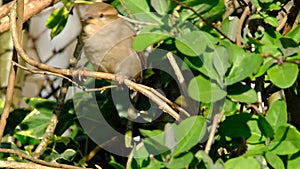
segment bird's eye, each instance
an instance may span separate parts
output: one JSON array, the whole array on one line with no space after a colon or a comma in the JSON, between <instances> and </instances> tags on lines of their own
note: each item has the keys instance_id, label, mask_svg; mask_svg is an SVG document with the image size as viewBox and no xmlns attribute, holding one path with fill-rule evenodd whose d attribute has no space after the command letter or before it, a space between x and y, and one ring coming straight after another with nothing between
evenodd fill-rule
<instances>
[{"instance_id":1,"label":"bird's eye","mask_svg":"<svg viewBox=\"0 0 300 169\"><path fill-rule=\"evenodd\" d=\"M99 16L99 18L102 18L104 16L103 13L100 13Z\"/></svg>"}]
</instances>

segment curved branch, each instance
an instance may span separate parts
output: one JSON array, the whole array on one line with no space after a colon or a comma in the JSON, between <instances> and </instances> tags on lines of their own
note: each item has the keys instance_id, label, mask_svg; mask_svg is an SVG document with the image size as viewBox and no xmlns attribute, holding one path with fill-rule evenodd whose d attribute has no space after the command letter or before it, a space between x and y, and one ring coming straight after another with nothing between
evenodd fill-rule
<instances>
[{"instance_id":1,"label":"curved branch","mask_svg":"<svg viewBox=\"0 0 300 169\"><path fill-rule=\"evenodd\" d=\"M130 88L131 88L143 94L160 106L158 107L169 114L178 121L182 120L181 119L179 114L175 111L164 101L152 92L144 88L139 86L139 84L133 82L127 79L122 78L118 78L115 74L100 72L87 71L68 69L58 68L45 64L39 62L30 57L23 49L21 45L18 41L19 40L17 35L18 35L16 28L16 12L15 5L13 5L11 11L10 17L11 23L11 33L14 45L19 55L29 64L42 70L44 70L57 74L65 75L66 76L72 76L74 77L79 75L80 74L86 77L89 77L99 79L103 79L117 81L126 85Z\"/></svg>"},{"instance_id":2,"label":"curved branch","mask_svg":"<svg viewBox=\"0 0 300 169\"><path fill-rule=\"evenodd\" d=\"M1 142L6 125L10 110L11 106L13 100L14 90L16 79L17 68L12 65L11 66L9 75L8 88L6 92L5 106L4 107L3 112L1 116L0 127L0 142ZM24 3L23 0L18 0L17 3L15 11L16 15L18 15L19 16L16 22L15 28L17 33L18 33L18 43L21 44L22 38L22 24L24 24L20 21L23 20L24 7ZM16 62L18 62L18 58L16 50L14 49L13 51L12 60Z\"/></svg>"},{"instance_id":3,"label":"curved branch","mask_svg":"<svg viewBox=\"0 0 300 169\"><path fill-rule=\"evenodd\" d=\"M28 155L16 150L10 149L6 149L0 148L0 152L3 153L7 153L17 155L25 159L33 162L39 164L50 167L62 168L71 169L83 169L80 167L78 167L70 165L64 164L52 163L48 162L38 159L36 159Z\"/></svg>"},{"instance_id":4,"label":"curved branch","mask_svg":"<svg viewBox=\"0 0 300 169\"><path fill-rule=\"evenodd\" d=\"M242 45L241 41L242 35L241 36L242 32L242 28L244 27L242 27L246 18L250 13L250 9L248 5L244 10L242 14L238 23L237 33L236 40L237 45L240 46Z\"/></svg>"},{"instance_id":5,"label":"curved branch","mask_svg":"<svg viewBox=\"0 0 300 169\"><path fill-rule=\"evenodd\" d=\"M27 0L26 2L25 0L24 10L24 14L23 23L25 22L32 17L40 12L47 7L58 2L58 0L42 0L44 1L38 0ZM8 15L9 10L15 2L16 1L9 3L0 7L0 33L4 32L8 30L10 25L10 21Z\"/></svg>"},{"instance_id":6,"label":"curved branch","mask_svg":"<svg viewBox=\"0 0 300 169\"><path fill-rule=\"evenodd\" d=\"M57 167L50 167L37 164L26 163L22 162L10 161L6 161L0 160L0 167L2 168L6 168L23 169L57 169Z\"/></svg>"}]
</instances>

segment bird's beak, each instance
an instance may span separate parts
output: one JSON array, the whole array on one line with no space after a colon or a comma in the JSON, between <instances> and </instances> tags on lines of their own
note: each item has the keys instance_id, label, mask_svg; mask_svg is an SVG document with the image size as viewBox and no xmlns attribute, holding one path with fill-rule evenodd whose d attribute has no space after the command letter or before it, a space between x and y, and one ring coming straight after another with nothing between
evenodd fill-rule
<instances>
[{"instance_id":1,"label":"bird's beak","mask_svg":"<svg viewBox=\"0 0 300 169\"><path fill-rule=\"evenodd\" d=\"M92 24L97 22L97 18L94 17L89 15L85 15L81 20L83 22L87 24Z\"/></svg>"}]
</instances>

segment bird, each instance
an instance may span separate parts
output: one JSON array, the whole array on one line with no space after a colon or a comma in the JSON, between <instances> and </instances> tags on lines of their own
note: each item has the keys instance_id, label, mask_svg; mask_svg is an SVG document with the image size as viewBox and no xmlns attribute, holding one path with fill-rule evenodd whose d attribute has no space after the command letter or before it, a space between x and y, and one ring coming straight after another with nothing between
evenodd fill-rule
<instances>
[{"instance_id":1,"label":"bird","mask_svg":"<svg viewBox=\"0 0 300 169\"><path fill-rule=\"evenodd\" d=\"M123 76L127 78L135 78L140 77L143 67L143 63L145 63L145 58L141 52L137 52L132 48L132 44L135 36L136 36L136 32L130 23L124 19L123 19L118 16L118 11L114 7L109 4L102 2L95 2L95 3L87 5L83 14L82 23L83 23L82 36L82 40L84 44L83 49L83 60L87 60L92 63L98 72L103 72L112 73Z\"/></svg>"}]
</instances>

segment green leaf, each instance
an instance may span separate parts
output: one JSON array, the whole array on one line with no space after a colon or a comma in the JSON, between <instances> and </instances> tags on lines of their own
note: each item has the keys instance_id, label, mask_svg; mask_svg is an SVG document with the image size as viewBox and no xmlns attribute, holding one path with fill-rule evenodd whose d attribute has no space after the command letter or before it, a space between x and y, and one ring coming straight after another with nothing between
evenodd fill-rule
<instances>
[{"instance_id":1,"label":"green leaf","mask_svg":"<svg viewBox=\"0 0 300 169\"><path fill-rule=\"evenodd\" d=\"M151 137L143 139L144 143L146 149L149 154L157 155L162 154L169 154L171 152L170 149L161 142L160 138L156 137Z\"/></svg>"},{"instance_id":2,"label":"green leaf","mask_svg":"<svg viewBox=\"0 0 300 169\"><path fill-rule=\"evenodd\" d=\"M201 30L197 31L194 31L181 34L180 34L175 37L175 44L177 49L182 53L189 56L198 56L203 53L210 48L211 49L215 48L213 47L216 42L216 39L209 34L203 31L199 31Z\"/></svg>"},{"instance_id":3,"label":"green leaf","mask_svg":"<svg viewBox=\"0 0 300 169\"><path fill-rule=\"evenodd\" d=\"M274 29L269 28L271 27L266 27L262 39L259 41L263 44L262 46L258 48L260 53L268 54L272 54L274 56L281 56L282 54L280 50L279 49L278 42L279 40L282 36L279 32Z\"/></svg>"},{"instance_id":4,"label":"green leaf","mask_svg":"<svg viewBox=\"0 0 300 169\"><path fill-rule=\"evenodd\" d=\"M197 0L186 1L185 3L187 6L191 6L198 14L204 14L211 10L212 10L212 8L223 2L215 1ZM189 18L192 18L196 15L189 9L183 9L181 13L180 11L180 16L182 20L185 20Z\"/></svg>"},{"instance_id":5,"label":"green leaf","mask_svg":"<svg viewBox=\"0 0 300 169\"><path fill-rule=\"evenodd\" d=\"M203 162L206 167L206 168L210 169L214 167L213 161L210 157L210 156L206 154L203 150L199 150L195 155L196 159L197 158L199 162L199 164L202 160Z\"/></svg>"},{"instance_id":6,"label":"green leaf","mask_svg":"<svg viewBox=\"0 0 300 169\"><path fill-rule=\"evenodd\" d=\"M209 102L214 102L223 98L226 96L226 91L225 91L218 85L214 82L200 75L195 77L190 81L190 82L188 86L188 92L190 96L194 99L198 101Z\"/></svg>"},{"instance_id":7,"label":"green leaf","mask_svg":"<svg viewBox=\"0 0 300 169\"><path fill-rule=\"evenodd\" d=\"M285 57L286 56L290 56L298 53L299 51L299 46L293 39L289 38L280 38L279 45L280 45L280 49L281 49Z\"/></svg>"},{"instance_id":8,"label":"green leaf","mask_svg":"<svg viewBox=\"0 0 300 169\"><path fill-rule=\"evenodd\" d=\"M274 64L274 59L270 57L266 57L268 58L265 58L263 64L260 66L258 71L256 72L254 77L259 77L265 74L268 69Z\"/></svg>"},{"instance_id":9,"label":"green leaf","mask_svg":"<svg viewBox=\"0 0 300 169\"><path fill-rule=\"evenodd\" d=\"M66 7L62 7L62 8L55 9L48 18L46 22L46 26L50 29L51 29L51 35L50 33L51 38L53 38L61 32L64 28L66 24L68 19L69 13L68 9Z\"/></svg>"},{"instance_id":10,"label":"green leaf","mask_svg":"<svg viewBox=\"0 0 300 169\"><path fill-rule=\"evenodd\" d=\"M219 130L220 136L226 136L234 138L237 137L249 138L251 135L251 130L247 123L249 121L250 121L253 115L248 113L243 113L241 114L233 115L226 118L220 125Z\"/></svg>"},{"instance_id":11,"label":"green leaf","mask_svg":"<svg viewBox=\"0 0 300 169\"><path fill-rule=\"evenodd\" d=\"M251 134L251 136L247 139L247 143L253 144L257 144L261 143L265 141L265 137L263 137L264 135L259 125L259 116L255 115L253 115L251 119L246 123L248 126L250 130Z\"/></svg>"},{"instance_id":12,"label":"green leaf","mask_svg":"<svg viewBox=\"0 0 300 169\"><path fill-rule=\"evenodd\" d=\"M222 159L220 157L215 163L212 169L225 169L225 165Z\"/></svg>"},{"instance_id":13,"label":"green leaf","mask_svg":"<svg viewBox=\"0 0 300 169\"><path fill-rule=\"evenodd\" d=\"M278 157L275 153L271 152L266 152L265 156L267 161L273 168L278 169L285 169L283 162L280 158L281 157Z\"/></svg>"},{"instance_id":14,"label":"green leaf","mask_svg":"<svg viewBox=\"0 0 300 169\"><path fill-rule=\"evenodd\" d=\"M63 159L68 161L72 161L74 158L76 154L76 151L72 149L67 149L61 154L57 154L57 156L53 156L51 159L51 161L53 160L57 161L55 160Z\"/></svg>"},{"instance_id":15,"label":"green leaf","mask_svg":"<svg viewBox=\"0 0 300 169\"><path fill-rule=\"evenodd\" d=\"M217 1L217 3L212 7L213 8L209 10L204 13L203 14L202 16L208 20L210 22L215 22L221 20L222 20L222 16L224 15L226 7L225 6L224 1ZM214 1L208 1L205 3L210 2L216 2Z\"/></svg>"},{"instance_id":16,"label":"green leaf","mask_svg":"<svg viewBox=\"0 0 300 169\"><path fill-rule=\"evenodd\" d=\"M192 116L194 117L190 117L182 121L178 126L174 126L174 131L177 145L173 153L174 155L175 156L183 152L187 151L198 143L206 133L206 123L204 117L200 116Z\"/></svg>"},{"instance_id":17,"label":"green leaf","mask_svg":"<svg viewBox=\"0 0 300 169\"><path fill-rule=\"evenodd\" d=\"M136 13L132 14L132 16L135 20L143 22L149 23L149 25L156 25L156 26L164 24L165 22L162 21L162 18L156 15L154 14L156 13L150 12L146 12L142 13Z\"/></svg>"},{"instance_id":18,"label":"green leaf","mask_svg":"<svg viewBox=\"0 0 300 169\"><path fill-rule=\"evenodd\" d=\"M130 12L131 13L143 13L150 12L150 8L147 2L148 1L140 1L130 0L127 0L123 1L126 7Z\"/></svg>"},{"instance_id":19,"label":"green leaf","mask_svg":"<svg viewBox=\"0 0 300 169\"><path fill-rule=\"evenodd\" d=\"M242 83L237 83L233 85L227 87L227 92L228 92L227 96L232 99L242 102L249 103L253 103L257 101L257 96L255 90L251 88L251 87L247 85L243 85Z\"/></svg>"},{"instance_id":20,"label":"green leaf","mask_svg":"<svg viewBox=\"0 0 300 169\"><path fill-rule=\"evenodd\" d=\"M121 164L117 162L113 159L111 161L110 160L108 164L112 166L116 169L125 169L125 167Z\"/></svg>"},{"instance_id":21,"label":"green leaf","mask_svg":"<svg viewBox=\"0 0 300 169\"><path fill-rule=\"evenodd\" d=\"M281 126L276 130L274 137L274 140L272 140L269 146L269 150L279 155L286 155L293 154L300 151L300 134L298 130L295 127L288 124L286 124Z\"/></svg>"},{"instance_id":22,"label":"green leaf","mask_svg":"<svg viewBox=\"0 0 300 169\"><path fill-rule=\"evenodd\" d=\"M158 14L163 15L167 14L169 7L168 9L168 5L167 0L158 0L160 1L156 0L151 0L151 6L155 9Z\"/></svg>"},{"instance_id":23,"label":"green leaf","mask_svg":"<svg viewBox=\"0 0 300 169\"><path fill-rule=\"evenodd\" d=\"M293 85L297 78L298 74L298 65L293 63L284 62L282 65L278 65L278 64L270 68L267 72L268 75L272 83L278 87L283 88L287 88Z\"/></svg>"},{"instance_id":24,"label":"green leaf","mask_svg":"<svg viewBox=\"0 0 300 169\"><path fill-rule=\"evenodd\" d=\"M274 27L277 27L279 25L278 21L275 17L271 16L268 16L264 18L264 21L268 24L269 24Z\"/></svg>"},{"instance_id":25,"label":"green leaf","mask_svg":"<svg viewBox=\"0 0 300 169\"><path fill-rule=\"evenodd\" d=\"M297 152L297 153L290 156L287 163L287 169L298 169L300 164L300 152Z\"/></svg>"},{"instance_id":26,"label":"green leaf","mask_svg":"<svg viewBox=\"0 0 300 169\"><path fill-rule=\"evenodd\" d=\"M161 130L151 130L139 129L143 136L148 137L153 137L162 136L163 135L163 131Z\"/></svg>"},{"instance_id":27,"label":"green leaf","mask_svg":"<svg viewBox=\"0 0 300 169\"><path fill-rule=\"evenodd\" d=\"M277 100L272 104L266 114L266 119L275 131L282 125L286 124L287 122L287 108L285 102L286 101L281 100Z\"/></svg>"},{"instance_id":28,"label":"green leaf","mask_svg":"<svg viewBox=\"0 0 300 169\"><path fill-rule=\"evenodd\" d=\"M233 64L228 75L225 79L226 86L227 85L231 85L240 81L248 77L259 67L263 60L261 56L257 54L248 53L236 45L234 45L226 41L223 41L223 45L228 49L229 55L230 57L231 55L230 62Z\"/></svg>"},{"instance_id":29,"label":"green leaf","mask_svg":"<svg viewBox=\"0 0 300 169\"><path fill-rule=\"evenodd\" d=\"M272 3L274 1L272 0L259 0L259 2L264 3Z\"/></svg>"},{"instance_id":30,"label":"green leaf","mask_svg":"<svg viewBox=\"0 0 300 169\"><path fill-rule=\"evenodd\" d=\"M233 158L227 161L226 160L225 167L227 169L258 169L260 168L260 164L257 160L252 157L244 158L246 157L240 156L242 157Z\"/></svg>"},{"instance_id":31,"label":"green leaf","mask_svg":"<svg viewBox=\"0 0 300 169\"><path fill-rule=\"evenodd\" d=\"M142 166L144 162L146 162L148 160L149 154L146 149L145 146L138 147L135 145L134 144L133 155L134 158L138 164L138 166Z\"/></svg>"},{"instance_id":32,"label":"green leaf","mask_svg":"<svg viewBox=\"0 0 300 169\"><path fill-rule=\"evenodd\" d=\"M21 130L15 134L31 137L36 139L40 139L43 135L48 125L54 109L55 102L53 101L48 100L39 98L29 98L31 99L26 99L25 102L29 105L35 108L32 112L27 115L20 125Z\"/></svg>"},{"instance_id":33,"label":"green leaf","mask_svg":"<svg viewBox=\"0 0 300 169\"><path fill-rule=\"evenodd\" d=\"M8 134L13 135L15 131L17 126L20 125L20 124L24 119L30 112L30 110L28 109L15 109L9 113L9 117L8 117L6 126L5 127L4 135ZM1 109L0 110L2 113Z\"/></svg>"},{"instance_id":34,"label":"green leaf","mask_svg":"<svg viewBox=\"0 0 300 169\"><path fill-rule=\"evenodd\" d=\"M162 27L158 26L153 26L149 25L149 26L144 27L134 40L133 43L133 48L138 51L144 50L145 49L149 46L154 44L158 42L166 39L170 37L172 37L171 36L168 31L164 30Z\"/></svg>"},{"instance_id":35,"label":"green leaf","mask_svg":"<svg viewBox=\"0 0 300 169\"><path fill-rule=\"evenodd\" d=\"M236 37L239 19L239 18L235 16L231 19L227 18L226 17L222 23L221 28L222 32L226 34L230 39L236 39Z\"/></svg>"},{"instance_id":36,"label":"green leaf","mask_svg":"<svg viewBox=\"0 0 300 169\"><path fill-rule=\"evenodd\" d=\"M268 149L266 146L267 145L261 144L248 144L248 148L246 153L243 155L246 157L252 156L261 155L265 154L266 151L267 153Z\"/></svg>"},{"instance_id":37,"label":"green leaf","mask_svg":"<svg viewBox=\"0 0 300 169\"><path fill-rule=\"evenodd\" d=\"M202 73L211 79L216 80L220 86L224 86L224 82L225 74L227 70L230 66L229 58L227 50L224 47L218 46L215 48L205 52L198 57L191 57L185 58L185 62L193 68L194 68Z\"/></svg>"},{"instance_id":38,"label":"green leaf","mask_svg":"<svg viewBox=\"0 0 300 169\"><path fill-rule=\"evenodd\" d=\"M284 37L288 38L292 38L295 42L299 44L300 42L300 25L298 25L298 26L286 34Z\"/></svg>"},{"instance_id":39,"label":"green leaf","mask_svg":"<svg viewBox=\"0 0 300 169\"><path fill-rule=\"evenodd\" d=\"M166 164L166 161L164 165L168 168L172 169L173 167L173 169L184 168L188 167L188 166L193 159L193 154L190 152L189 152L185 154L184 155L179 157L173 158L167 163Z\"/></svg>"},{"instance_id":40,"label":"green leaf","mask_svg":"<svg viewBox=\"0 0 300 169\"><path fill-rule=\"evenodd\" d=\"M260 130L263 134L265 136L271 138L273 138L274 134L274 131L272 127L268 122L265 117L264 117L260 115L258 115L258 126Z\"/></svg>"}]
</instances>

